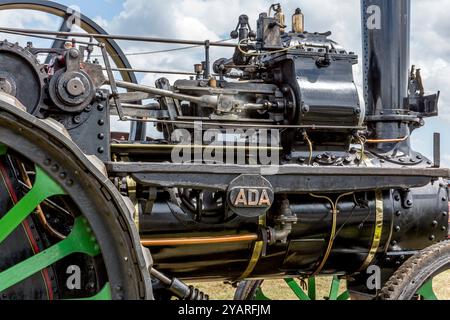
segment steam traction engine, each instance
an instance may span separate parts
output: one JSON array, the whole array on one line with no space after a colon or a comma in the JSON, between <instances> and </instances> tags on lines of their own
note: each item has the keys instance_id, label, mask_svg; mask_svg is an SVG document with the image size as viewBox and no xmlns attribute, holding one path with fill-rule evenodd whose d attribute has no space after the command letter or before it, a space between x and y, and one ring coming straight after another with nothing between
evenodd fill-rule
<instances>
[{"instance_id":1,"label":"steam traction engine","mask_svg":"<svg viewBox=\"0 0 450 320\"><path fill-rule=\"evenodd\" d=\"M311 33L304 30L304 16L299 8L293 15L291 29L280 5L273 5L268 13L261 13L254 29L246 15L241 16L231 36L237 43L188 41L109 35L88 18L81 15L81 26L87 33L71 32L68 9L58 3L38 1L0 1L0 9L34 9L64 18L60 31L0 28L0 32L54 40L52 48L38 48L29 43L24 47L3 40L0 46L0 299L127 299L207 299L207 295L183 281L219 280L237 284L236 299L265 298L261 286L264 278L283 278L300 299L315 299L314 276L333 275L329 299L362 298L402 299L435 298L432 280L450 268L448 180L450 171L439 167L439 134L435 135L435 158L430 160L410 147L411 132L424 125L424 119L438 114L439 93L426 96L419 70L410 69L409 50L410 1L363 0L364 98L359 94L351 71L359 58L330 39L331 33ZM205 61L197 65L190 78L171 83L165 77L157 80L154 87L137 84L135 73L115 40L205 45ZM210 63L210 49L217 46L235 48L233 56ZM130 133L111 132L110 115L132 123ZM370 270L379 270L381 288L367 286ZM348 291L338 295L340 280L347 280ZM302 291L296 279L308 280L308 293ZM157 137L146 135L151 123L159 131ZM48 56L45 62L37 59L43 55Z\"/></svg>"}]
</instances>

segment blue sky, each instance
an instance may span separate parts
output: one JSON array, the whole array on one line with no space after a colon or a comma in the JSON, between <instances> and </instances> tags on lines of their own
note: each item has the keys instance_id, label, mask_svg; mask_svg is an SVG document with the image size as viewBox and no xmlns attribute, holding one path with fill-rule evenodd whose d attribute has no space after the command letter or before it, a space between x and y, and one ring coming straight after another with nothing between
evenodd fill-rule
<instances>
[{"instance_id":1,"label":"blue sky","mask_svg":"<svg viewBox=\"0 0 450 320\"><path fill-rule=\"evenodd\" d=\"M95 20L111 33L132 34L201 40L208 38L212 40L224 39L235 26L240 13L248 14L254 26L258 13L266 10L273 1L261 0L164 0L58 0L59 3L78 6L82 13ZM434 119L427 119L425 128L416 131L413 138L413 146L431 158L432 152L432 132L442 132L443 162L450 167L450 93L448 89L450 85L450 22L448 18L450 0L412 0L412 62L421 68L426 90L430 92L442 90L441 109L441 117ZM301 6L306 16L307 31L333 31L332 37L349 51L361 53L359 0L284 0L280 1L289 16L297 7ZM202 60L201 50L194 49L180 53L133 57L131 61L134 67L151 69L182 70L190 71L193 64ZM3 25L27 26L31 22L33 26L40 25L44 28L54 28L55 22L41 14L32 18L25 15L15 16L11 14L7 16L0 16ZM168 47L125 42L121 44L126 52L131 52ZM213 52L213 59L231 55L230 50L217 50ZM142 82L152 85L157 77L152 74L141 78ZM354 69L356 82L361 83L361 66ZM167 77L173 81L175 77ZM322 8L327 8L325 14Z\"/></svg>"}]
</instances>

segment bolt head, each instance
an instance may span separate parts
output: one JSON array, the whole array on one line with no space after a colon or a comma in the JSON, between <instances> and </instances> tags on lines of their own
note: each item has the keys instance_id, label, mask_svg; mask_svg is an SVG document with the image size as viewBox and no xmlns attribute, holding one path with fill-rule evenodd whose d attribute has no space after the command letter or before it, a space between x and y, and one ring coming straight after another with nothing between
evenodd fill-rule
<instances>
[{"instance_id":1,"label":"bolt head","mask_svg":"<svg viewBox=\"0 0 450 320\"><path fill-rule=\"evenodd\" d=\"M69 53L70 57L75 59L76 58L80 57L79 56L79 51L76 49L71 49Z\"/></svg>"},{"instance_id":2,"label":"bolt head","mask_svg":"<svg viewBox=\"0 0 450 320\"><path fill-rule=\"evenodd\" d=\"M66 89L69 94L73 96L79 96L85 93L86 89L82 81L82 80L77 77L70 79L66 84Z\"/></svg>"}]
</instances>

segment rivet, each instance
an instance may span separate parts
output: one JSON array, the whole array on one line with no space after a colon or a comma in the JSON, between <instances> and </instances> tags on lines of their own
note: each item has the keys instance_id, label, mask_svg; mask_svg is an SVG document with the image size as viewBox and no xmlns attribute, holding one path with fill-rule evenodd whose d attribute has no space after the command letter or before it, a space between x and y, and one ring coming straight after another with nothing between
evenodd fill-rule
<instances>
[{"instance_id":1,"label":"rivet","mask_svg":"<svg viewBox=\"0 0 450 320\"><path fill-rule=\"evenodd\" d=\"M66 183L66 185L71 186L75 183L74 182L73 180L68 180Z\"/></svg>"},{"instance_id":2,"label":"rivet","mask_svg":"<svg viewBox=\"0 0 450 320\"><path fill-rule=\"evenodd\" d=\"M79 116L75 116L73 119L73 120L75 124L79 124L81 121L81 117Z\"/></svg>"},{"instance_id":3,"label":"rivet","mask_svg":"<svg viewBox=\"0 0 450 320\"><path fill-rule=\"evenodd\" d=\"M396 200L394 201L400 201L401 200L400 195L396 194L398 195L395 195L394 199Z\"/></svg>"},{"instance_id":4,"label":"rivet","mask_svg":"<svg viewBox=\"0 0 450 320\"><path fill-rule=\"evenodd\" d=\"M104 135L103 133L99 133L98 135L98 139L103 140L105 136Z\"/></svg>"},{"instance_id":5,"label":"rivet","mask_svg":"<svg viewBox=\"0 0 450 320\"><path fill-rule=\"evenodd\" d=\"M392 247L393 246L397 245L398 242L395 240L394 239L391 243Z\"/></svg>"},{"instance_id":6,"label":"rivet","mask_svg":"<svg viewBox=\"0 0 450 320\"><path fill-rule=\"evenodd\" d=\"M432 235L429 237L430 241L434 241L435 240L435 236L433 235Z\"/></svg>"},{"instance_id":7,"label":"rivet","mask_svg":"<svg viewBox=\"0 0 450 320\"><path fill-rule=\"evenodd\" d=\"M397 218L398 217L402 215L402 211L397 211L396 214Z\"/></svg>"},{"instance_id":8,"label":"rivet","mask_svg":"<svg viewBox=\"0 0 450 320\"><path fill-rule=\"evenodd\" d=\"M446 226L442 226L441 229L443 231L447 231L447 227Z\"/></svg>"},{"instance_id":9,"label":"rivet","mask_svg":"<svg viewBox=\"0 0 450 320\"><path fill-rule=\"evenodd\" d=\"M52 166L51 170L56 172L57 171L59 170L59 166L56 164Z\"/></svg>"},{"instance_id":10,"label":"rivet","mask_svg":"<svg viewBox=\"0 0 450 320\"><path fill-rule=\"evenodd\" d=\"M435 219L432 223L433 228L434 227L437 227L438 223Z\"/></svg>"},{"instance_id":11,"label":"rivet","mask_svg":"<svg viewBox=\"0 0 450 320\"><path fill-rule=\"evenodd\" d=\"M104 110L104 106L101 104L99 104L97 108L99 111L103 111Z\"/></svg>"},{"instance_id":12,"label":"rivet","mask_svg":"<svg viewBox=\"0 0 450 320\"><path fill-rule=\"evenodd\" d=\"M103 126L105 123L106 122L102 119L101 118L98 122L98 125Z\"/></svg>"},{"instance_id":13,"label":"rivet","mask_svg":"<svg viewBox=\"0 0 450 320\"><path fill-rule=\"evenodd\" d=\"M65 172L61 172L59 176L60 178L64 180L65 178L66 180L67 174Z\"/></svg>"},{"instance_id":14,"label":"rivet","mask_svg":"<svg viewBox=\"0 0 450 320\"><path fill-rule=\"evenodd\" d=\"M98 153L103 154L104 152L104 148L102 147L100 147L97 149Z\"/></svg>"},{"instance_id":15,"label":"rivet","mask_svg":"<svg viewBox=\"0 0 450 320\"><path fill-rule=\"evenodd\" d=\"M395 226L395 230L396 232L400 232L401 228L400 226Z\"/></svg>"}]
</instances>

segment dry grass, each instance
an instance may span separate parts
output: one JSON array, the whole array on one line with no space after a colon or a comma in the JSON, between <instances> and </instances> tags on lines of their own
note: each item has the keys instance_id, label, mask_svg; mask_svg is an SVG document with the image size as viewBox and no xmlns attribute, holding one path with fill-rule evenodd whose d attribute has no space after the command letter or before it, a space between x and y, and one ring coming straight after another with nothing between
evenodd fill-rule
<instances>
[{"instance_id":1,"label":"dry grass","mask_svg":"<svg viewBox=\"0 0 450 320\"><path fill-rule=\"evenodd\" d=\"M273 300L298 300L283 280L265 280L263 287L263 291L267 296ZM210 295L211 299L216 300L233 300L235 289L231 286L232 285L214 282L215 283L206 283L194 284L199 288ZM438 276L434 281L434 289L439 299L446 300L450 300L450 271ZM331 277L319 277L317 280L317 296L320 300L327 296L330 287ZM345 286L342 284L340 291L345 290Z\"/></svg>"}]
</instances>

